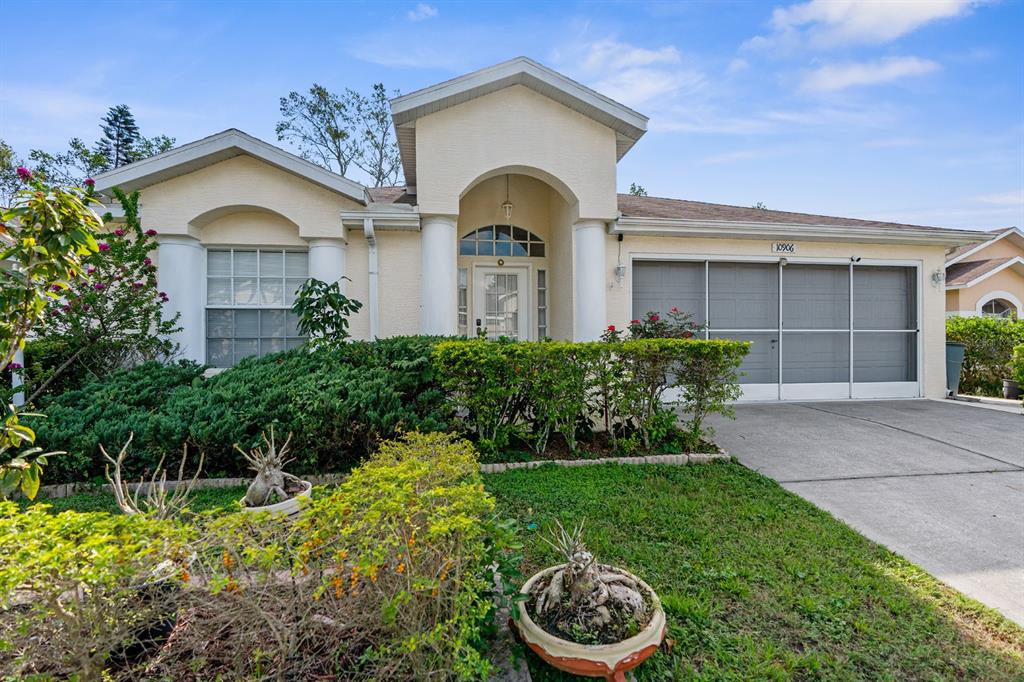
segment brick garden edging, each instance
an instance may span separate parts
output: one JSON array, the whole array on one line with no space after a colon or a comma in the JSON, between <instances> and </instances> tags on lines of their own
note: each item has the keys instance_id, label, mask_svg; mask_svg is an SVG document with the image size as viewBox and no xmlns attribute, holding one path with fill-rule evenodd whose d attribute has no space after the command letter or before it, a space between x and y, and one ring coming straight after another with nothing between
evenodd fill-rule
<instances>
[{"instance_id":1,"label":"brick garden edging","mask_svg":"<svg viewBox=\"0 0 1024 682\"><path fill-rule=\"evenodd\" d=\"M91 493L112 492L111 484L80 483L54 484L41 486L37 500L41 501L44 498L57 499L80 493ZM247 486L253 481L251 477L245 478L217 478L197 479L193 490L212 489L241 486ZM338 483L345 478L344 474L307 475L302 478L311 482L314 486ZM149 482L136 482L126 484L133 493L141 486L148 486ZM167 481L166 486L172 490L178 485L178 481Z\"/></svg>"},{"instance_id":2,"label":"brick garden edging","mask_svg":"<svg viewBox=\"0 0 1024 682\"><path fill-rule=\"evenodd\" d=\"M703 464L718 460L727 460L732 457L727 453L720 451L716 453L701 453L643 456L637 457L613 457L589 459L563 460L536 460L520 462L481 464L480 469L482 473L498 473L509 470L520 469L530 469L549 464L566 467L583 466L614 463L634 465L647 464L675 465L680 466L690 464Z\"/></svg>"}]
</instances>

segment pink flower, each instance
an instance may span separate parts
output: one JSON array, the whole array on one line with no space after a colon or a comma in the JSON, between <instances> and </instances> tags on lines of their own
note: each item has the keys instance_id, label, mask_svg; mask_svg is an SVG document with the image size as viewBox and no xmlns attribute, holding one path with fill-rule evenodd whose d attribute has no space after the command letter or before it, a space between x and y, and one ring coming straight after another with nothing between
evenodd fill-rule
<instances>
[{"instance_id":1,"label":"pink flower","mask_svg":"<svg viewBox=\"0 0 1024 682\"><path fill-rule=\"evenodd\" d=\"M672 307L670 312L673 313L678 313L679 311L678 307Z\"/></svg>"},{"instance_id":2,"label":"pink flower","mask_svg":"<svg viewBox=\"0 0 1024 682\"><path fill-rule=\"evenodd\" d=\"M152 260L150 258L146 257L144 260L144 265L149 266L152 264Z\"/></svg>"},{"instance_id":3,"label":"pink flower","mask_svg":"<svg viewBox=\"0 0 1024 682\"><path fill-rule=\"evenodd\" d=\"M96 268L93 266L88 266L86 270L87 274L92 274L96 272Z\"/></svg>"},{"instance_id":4,"label":"pink flower","mask_svg":"<svg viewBox=\"0 0 1024 682\"><path fill-rule=\"evenodd\" d=\"M688 331L684 331L682 336L684 337L682 338L691 338L693 337L693 333Z\"/></svg>"},{"instance_id":5,"label":"pink flower","mask_svg":"<svg viewBox=\"0 0 1024 682\"><path fill-rule=\"evenodd\" d=\"M98 247L99 251L108 251L110 248L109 244L105 243L106 242L102 242L97 245L99 246Z\"/></svg>"},{"instance_id":6,"label":"pink flower","mask_svg":"<svg viewBox=\"0 0 1024 682\"><path fill-rule=\"evenodd\" d=\"M19 166L16 170L17 175L23 182L27 182L33 178L33 173L23 166Z\"/></svg>"},{"instance_id":7,"label":"pink flower","mask_svg":"<svg viewBox=\"0 0 1024 682\"><path fill-rule=\"evenodd\" d=\"M640 324L640 320L638 319L633 319L635 320L631 320L630 324L633 325Z\"/></svg>"},{"instance_id":8,"label":"pink flower","mask_svg":"<svg viewBox=\"0 0 1024 682\"><path fill-rule=\"evenodd\" d=\"M132 284L136 288L141 288L145 286L145 282L137 281Z\"/></svg>"},{"instance_id":9,"label":"pink flower","mask_svg":"<svg viewBox=\"0 0 1024 682\"><path fill-rule=\"evenodd\" d=\"M58 292L62 290L62 287L58 284L52 284L50 287L51 291L53 291Z\"/></svg>"},{"instance_id":10,"label":"pink flower","mask_svg":"<svg viewBox=\"0 0 1024 682\"><path fill-rule=\"evenodd\" d=\"M98 290L102 290L106 288L106 285L98 282L94 284L94 289Z\"/></svg>"},{"instance_id":11,"label":"pink flower","mask_svg":"<svg viewBox=\"0 0 1024 682\"><path fill-rule=\"evenodd\" d=\"M649 320L652 322L657 322L660 320L660 316L656 314L653 314L649 316Z\"/></svg>"},{"instance_id":12,"label":"pink flower","mask_svg":"<svg viewBox=\"0 0 1024 682\"><path fill-rule=\"evenodd\" d=\"M148 236L155 236L159 233L154 229L147 229L144 233Z\"/></svg>"},{"instance_id":13,"label":"pink flower","mask_svg":"<svg viewBox=\"0 0 1024 682\"><path fill-rule=\"evenodd\" d=\"M610 325L607 327L607 331L615 331L615 325Z\"/></svg>"},{"instance_id":14,"label":"pink flower","mask_svg":"<svg viewBox=\"0 0 1024 682\"><path fill-rule=\"evenodd\" d=\"M22 367L24 366L19 363L15 362L11 362L8 366L8 369L14 370L18 370L24 368Z\"/></svg>"},{"instance_id":15,"label":"pink flower","mask_svg":"<svg viewBox=\"0 0 1024 682\"><path fill-rule=\"evenodd\" d=\"M71 306L67 304L66 304L61 308L66 312L70 312L71 310Z\"/></svg>"},{"instance_id":16,"label":"pink flower","mask_svg":"<svg viewBox=\"0 0 1024 682\"><path fill-rule=\"evenodd\" d=\"M115 235L120 237L124 236L127 232L123 229L119 228L114 231Z\"/></svg>"},{"instance_id":17,"label":"pink flower","mask_svg":"<svg viewBox=\"0 0 1024 682\"><path fill-rule=\"evenodd\" d=\"M88 187L93 187L95 184L95 180L91 178L86 178L83 182L84 185Z\"/></svg>"}]
</instances>

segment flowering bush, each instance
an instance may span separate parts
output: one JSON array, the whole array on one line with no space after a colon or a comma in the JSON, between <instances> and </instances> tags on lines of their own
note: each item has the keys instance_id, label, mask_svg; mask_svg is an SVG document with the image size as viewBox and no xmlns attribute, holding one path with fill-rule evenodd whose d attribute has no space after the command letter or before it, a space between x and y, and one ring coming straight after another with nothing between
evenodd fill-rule
<instances>
[{"instance_id":1,"label":"flowering bush","mask_svg":"<svg viewBox=\"0 0 1024 682\"><path fill-rule=\"evenodd\" d=\"M690 314L681 311L675 306L665 315L650 310L643 318L631 320L626 330L618 330L611 324L601 338L605 341L619 341L626 337L635 339L654 338L679 338L686 339L699 337L704 330L706 326L694 323Z\"/></svg>"},{"instance_id":2,"label":"flowering bush","mask_svg":"<svg viewBox=\"0 0 1024 682\"><path fill-rule=\"evenodd\" d=\"M177 346L167 336L179 330L176 316L165 319L163 309L169 298L157 286L156 269L148 255L157 249L156 230L142 230L138 212L139 192L128 195L115 188L114 193L124 210L124 226L99 235L98 251L82 259L90 280L71 280L58 297L50 303L39 335L52 343L64 343L69 353L54 366L33 368L28 378L33 379L27 401L32 404L43 395L51 384L67 372L104 376L115 370L153 360L165 360L176 353Z\"/></svg>"}]
</instances>

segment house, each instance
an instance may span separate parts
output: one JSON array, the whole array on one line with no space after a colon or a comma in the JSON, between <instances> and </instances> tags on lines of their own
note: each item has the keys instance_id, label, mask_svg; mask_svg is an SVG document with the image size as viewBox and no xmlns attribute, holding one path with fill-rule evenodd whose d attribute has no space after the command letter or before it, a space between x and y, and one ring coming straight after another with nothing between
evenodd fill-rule
<instances>
[{"instance_id":1,"label":"house","mask_svg":"<svg viewBox=\"0 0 1024 682\"><path fill-rule=\"evenodd\" d=\"M140 190L143 224L159 231L158 277L184 327L178 338L185 356L218 367L229 367L245 356L282 350L301 343L289 308L296 287L307 277L343 282L347 293L365 304L351 322L352 336L362 339L406 334L473 335L594 340L610 325L621 327L642 314L678 307L709 327L705 336L753 341L742 381L746 399L795 399L944 396L944 272L946 251L977 238L973 232L617 194L616 164L644 136L647 117L527 58L518 58L393 99L391 106L406 180L403 187L366 188L237 130L229 130L96 177L96 190Z\"/></svg>"},{"instance_id":2,"label":"house","mask_svg":"<svg viewBox=\"0 0 1024 682\"><path fill-rule=\"evenodd\" d=\"M986 315L1004 317L1015 315L1020 319L1024 319L1024 231L1014 226L985 233L985 241L960 247L949 254L946 264L946 314L964 316Z\"/></svg>"}]
</instances>

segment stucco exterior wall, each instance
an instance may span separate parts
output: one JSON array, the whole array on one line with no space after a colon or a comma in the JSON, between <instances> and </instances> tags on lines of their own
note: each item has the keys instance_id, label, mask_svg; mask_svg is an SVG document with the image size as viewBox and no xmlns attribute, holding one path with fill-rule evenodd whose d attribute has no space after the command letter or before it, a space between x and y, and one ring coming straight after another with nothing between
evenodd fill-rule
<instances>
[{"instance_id":1,"label":"stucco exterior wall","mask_svg":"<svg viewBox=\"0 0 1024 682\"><path fill-rule=\"evenodd\" d=\"M276 213L298 226L300 237L341 237L340 211L362 208L358 203L256 159L243 154L184 175L173 178L144 189L141 196L142 218L147 226L157 229L163 234L186 235L201 239L203 226L227 214L261 209Z\"/></svg>"},{"instance_id":2,"label":"stucco exterior wall","mask_svg":"<svg viewBox=\"0 0 1024 682\"><path fill-rule=\"evenodd\" d=\"M925 397L942 398L945 392L945 292L931 283L931 273L945 268L945 249L941 246L816 242L797 242L797 255L789 258L792 263L802 259L859 257L866 260L870 259L919 262L921 266L921 280L918 284L922 302L921 332L923 336L922 352L923 390ZM742 256L763 258L767 261L778 259L770 254L771 240L745 240L626 236L622 244L622 263L626 265L626 276L621 284L615 281L613 271L618 261L616 237L609 235L606 247L606 270L608 274L607 311L608 323L623 329L632 317L632 259L677 255L706 256L713 259L717 256Z\"/></svg>"},{"instance_id":3,"label":"stucco exterior wall","mask_svg":"<svg viewBox=\"0 0 1024 682\"><path fill-rule=\"evenodd\" d=\"M346 276L352 281L344 282L344 290L347 296L362 303L363 307L359 312L351 317L349 331L352 338L360 340L369 340L370 329L369 312L368 245L362 231L357 230L349 230L346 257Z\"/></svg>"},{"instance_id":4,"label":"stucco exterior wall","mask_svg":"<svg viewBox=\"0 0 1024 682\"><path fill-rule=\"evenodd\" d=\"M515 85L418 119L416 126L417 198L421 213L454 215L459 212L459 198L479 179L492 173L519 172L533 175L555 186L572 203L578 202L577 216L585 218L614 219L616 212L616 143L614 131L526 87Z\"/></svg>"},{"instance_id":5,"label":"stucco exterior wall","mask_svg":"<svg viewBox=\"0 0 1024 682\"><path fill-rule=\"evenodd\" d=\"M999 258L1005 258L1017 256L1024 256L1024 250L1011 241L1015 237L1011 236L997 240L986 245L983 248L967 257L965 260L972 261Z\"/></svg>"},{"instance_id":6,"label":"stucco exterior wall","mask_svg":"<svg viewBox=\"0 0 1024 682\"><path fill-rule=\"evenodd\" d=\"M420 334L421 285L421 268L420 233L409 231L392 231L378 230L377 235L379 271L380 319L380 335L384 337Z\"/></svg>"},{"instance_id":7,"label":"stucco exterior wall","mask_svg":"<svg viewBox=\"0 0 1024 682\"><path fill-rule=\"evenodd\" d=\"M278 215L264 211L241 211L236 213L231 213L215 219L205 225L200 232L200 241L207 245L252 246L291 246L305 248L308 243L299 236L299 227Z\"/></svg>"}]
</instances>

